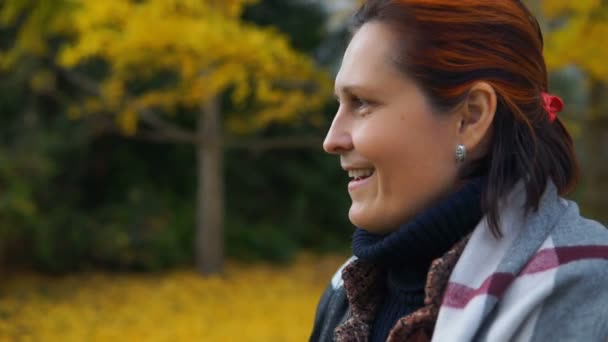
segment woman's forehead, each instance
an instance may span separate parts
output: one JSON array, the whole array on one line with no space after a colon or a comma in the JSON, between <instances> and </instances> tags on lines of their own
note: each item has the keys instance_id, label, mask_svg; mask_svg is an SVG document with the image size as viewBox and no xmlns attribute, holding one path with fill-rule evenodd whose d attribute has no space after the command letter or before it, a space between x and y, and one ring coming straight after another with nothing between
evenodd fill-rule
<instances>
[{"instance_id":1,"label":"woman's forehead","mask_svg":"<svg viewBox=\"0 0 608 342\"><path fill-rule=\"evenodd\" d=\"M386 82L387 78L399 77L397 70L391 60L391 56L393 53L393 43L392 34L386 26L378 23L368 23L361 27L353 37L347 48L343 58L341 66L335 81L336 92L358 88L368 88L373 87L378 83Z\"/></svg>"}]
</instances>

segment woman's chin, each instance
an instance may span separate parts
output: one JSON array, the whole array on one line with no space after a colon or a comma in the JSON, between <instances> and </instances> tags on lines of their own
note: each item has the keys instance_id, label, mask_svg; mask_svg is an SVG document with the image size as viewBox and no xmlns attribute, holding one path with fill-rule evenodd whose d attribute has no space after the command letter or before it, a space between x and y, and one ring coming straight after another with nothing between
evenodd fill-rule
<instances>
[{"instance_id":1,"label":"woman's chin","mask_svg":"<svg viewBox=\"0 0 608 342\"><path fill-rule=\"evenodd\" d=\"M386 222L384 222L384 219L380 213L372 213L370 209L367 207L358 203L353 202L350 209L348 214L350 222L355 226L365 230L371 233L387 233L395 229L394 225L390 225Z\"/></svg>"}]
</instances>

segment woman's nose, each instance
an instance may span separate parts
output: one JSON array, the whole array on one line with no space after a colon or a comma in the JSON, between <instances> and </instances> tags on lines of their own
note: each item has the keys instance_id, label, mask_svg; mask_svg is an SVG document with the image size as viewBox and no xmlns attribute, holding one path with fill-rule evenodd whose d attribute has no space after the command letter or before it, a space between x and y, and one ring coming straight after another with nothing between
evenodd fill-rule
<instances>
[{"instance_id":1,"label":"woman's nose","mask_svg":"<svg viewBox=\"0 0 608 342\"><path fill-rule=\"evenodd\" d=\"M345 124L341 118L340 112L335 117L329 130L324 140L323 147L326 152L330 154L339 154L352 149L353 145L351 135Z\"/></svg>"}]
</instances>

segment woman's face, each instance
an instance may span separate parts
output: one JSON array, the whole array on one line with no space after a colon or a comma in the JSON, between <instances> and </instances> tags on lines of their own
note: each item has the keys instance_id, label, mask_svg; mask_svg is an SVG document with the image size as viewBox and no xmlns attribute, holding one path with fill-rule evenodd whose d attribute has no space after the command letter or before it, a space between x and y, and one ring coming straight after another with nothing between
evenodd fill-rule
<instances>
[{"instance_id":1,"label":"woman's face","mask_svg":"<svg viewBox=\"0 0 608 342\"><path fill-rule=\"evenodd\" d=\"M392 33L386 25L378 23L367 23L360 28L351 41L345 53L341 67L335 81L335 92L340 104L324 143L324 149L329 153L339 155L342 168L349 173L351 180L347 186L352 202L349 212L349 218L353 224L372 232L381 233L392 231L423 209L453 189L457 177L458 167L455 157L455 149L458 143L458 120L456 115L449 115L435 112L417 85L393 65L394 42Z\"/></svg>"}]
</instances>

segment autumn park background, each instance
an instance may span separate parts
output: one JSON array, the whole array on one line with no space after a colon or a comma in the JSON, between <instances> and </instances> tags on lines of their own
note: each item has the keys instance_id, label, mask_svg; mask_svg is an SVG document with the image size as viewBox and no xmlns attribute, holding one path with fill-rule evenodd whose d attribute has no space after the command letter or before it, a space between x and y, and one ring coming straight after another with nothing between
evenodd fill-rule
<instances>
[{"instance_id":1,"label":"autumn park background","mask_svg":"<svg viewBox=\"0 0 608 342\"><path fill-rule=\"evenodd\" d=\"M302 341L308 338L317 301L334 270L348 257L351 226L347 219L346 177L335 158L322 153L321 142L336 109L331 83L347 41L346 20L357 0L0 0L0 341L132 341ZM597 0L529 0L545 33L545 56L551 71L551 91L565 98L566 110L561 116L575 138L582 169L580 186L573 195L586 215L608 224L608 51L608 3Z\"/></svg>"}]
</instances>

